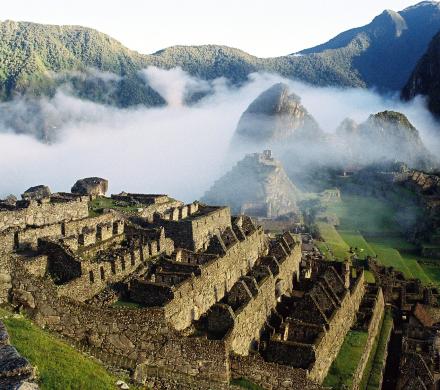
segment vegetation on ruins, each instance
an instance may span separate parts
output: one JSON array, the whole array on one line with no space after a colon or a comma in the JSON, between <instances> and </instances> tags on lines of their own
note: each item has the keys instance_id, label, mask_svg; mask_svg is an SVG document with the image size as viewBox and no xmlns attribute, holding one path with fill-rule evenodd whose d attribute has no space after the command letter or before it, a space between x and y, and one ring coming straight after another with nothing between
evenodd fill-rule
<instances>
[{"instance_id":1,"label":"vegetation on ruins","mask_svg":"<svg viewBox=\"0 0 440 390\"><path fill-rule=\"evenodd\" d=\"M329 372L323 383L326 386L332 387L336 389L343 389L344 387L351 388L353 377L353 373L357 366L366 344L368 336L368 332L356 331L349 331L347 334L337 357L330 368Z\"/></svg>"},{"instance_id":2,"label":"vegetation on ruins","mask_svg":"<svg viewBox=\"0 0 440 390\"><path fill-rule=\"evenodd\" d=\"M111 209L125 212L130 213L134 213L139 209L133 205L123 201L117 201L113 199L104 197L97 197L91 201L90 200L89 207L89 213L91 217L94 216L101 215L105 209Z\"/></svg>"},{"instance_id":3,"label":"vegetation on ruins","mask_svg":"<svg viewBox=\"0 0 440 390\"><path fill-rule=\"evenodd\" d=\"M114 387L116 382L119 378L109 372L96 360L78 351L54 335L43 330L21 315L13 314L5 309L0 309L0 319L5 323L12 342L19 352L28 358L32 365L37 368L38 380L41 389L60 390L93 388L106 390Z\"/></svg>"},{"instance_id":4,"label":"vegetation on ruins","mask_svg":"<svg viewBox=\"0 0 440 390\"><path fill-rule=\"evenodd\" d=\"M238 379L233 379L231 382L232 385L235 385L245 389L252 390L263 390L263 388L255 384L244 378L240 378Z\"/></svg>"},{"instance_id":5,"label":"vegetation on ruins","mask_svg":"<svg viewBox=\"0 0 440 390\"><path fill-rule=\"evenodd\" d=\"M376 338L375 343L371 352L368 364L365 371L361 386L364 390L375 390L379 389L383 373L387 351L389 338L393 327L393 320L391 310L386 310L381 326L380 332Z\"/></svg>"}]
</instances>

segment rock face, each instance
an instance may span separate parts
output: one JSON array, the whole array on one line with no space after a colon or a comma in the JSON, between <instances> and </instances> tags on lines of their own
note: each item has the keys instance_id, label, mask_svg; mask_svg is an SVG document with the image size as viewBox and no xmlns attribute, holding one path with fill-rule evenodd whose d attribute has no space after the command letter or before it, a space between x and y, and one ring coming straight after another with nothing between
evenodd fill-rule
<instances>
[{"instance_id":1,"label":"rock face","mask_svg":"<svg viewBox=\"0 0 440 390\"><path fill-rule=\"evenodd\" d=\"M50 197L51 193L51 192L48 186L43 185L39 185L30 188L23 193L22 196L23 200L37 200L45 198Z\"/></svg>"},{"instance_id":2,"label":"rock face","mask_svg":"<svg viewBox=\"0 0 440 390\"><path fill-rule=\"evenodd\" d=\"M235 135L235 142L243 141L256 144L266 144L289 139L312 139L320 136L322 132L314 119L301 104L301 99L296 95L290 92L288 86L282 83L277 83L259 95L250 105L240 118Z\"/></svg>"},{"instance_id":3,"label":"rock face","mask_svg":"<svg viewBox=\"0 0 440 390\"><path fill-rule=\"evenodd\" d=\"M427 51L418 63L402 92L402 97L406 100L412 99L418 95L426 96L428 101L428 107L433 114L440 116L440 37L440 33L433 38Z\"/></svg>"},{"instance_id":4,"label":"rock face","mask_svg":"<svg viewBox=\"0 0 440 390\"><path fill-rule=\"evenodd\" d=\"M89 177L91 178L86 178L78 180L74 185L71 190L72 193L83 195L104 196L108 189L108 180L97 177Z\"/></svg>"},{"instance_id":5,"label":"rock face","mask_svg":"<svg viewBox=\"0 0 440 390\"><path fill-rule=\"evenodd\" d=\"M372 162L394 160L403 162L414 168L427 169L431 169L436 166L436 162L434 158L426 148L421 139L418 131L409 121L406 116L398 112L390 111L385 111L370 116L364 123L358 125L352 119L345 119L336 132L336 136L347 147L347 152L353 159L357 159L356 163L367 164Z\"/></svg>"},{"instance_id":6,"label":"rock face","mask_svg":"<svg viewBox=\"0 0 440 390\"><path fill-rule=\"evenodd\" d=\"M202 201L213 204L224 204L229 205L234 213L245 213L252 216L274 218L291 213L298 212L296 201L298 200L300 193L287 176L280 162L272 158L269 150L262 153L257 153L248 155L242 160L229 172L219 179L207 193L203 196Z\"/></svg>"}]
</instances>

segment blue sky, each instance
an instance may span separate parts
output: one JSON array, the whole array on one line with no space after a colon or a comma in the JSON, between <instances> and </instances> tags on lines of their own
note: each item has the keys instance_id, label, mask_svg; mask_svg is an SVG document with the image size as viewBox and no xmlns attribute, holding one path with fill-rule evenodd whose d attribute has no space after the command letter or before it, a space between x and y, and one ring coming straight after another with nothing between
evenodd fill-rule
<instances>
[{"instance_id":1,"label":"blue sky","mask_svg":"<svg viewBox=\"0 0 440 390\"><path fill-rule=\"evenodd\" d=\"M209 43L226 45L242 49L252 54L264 57L288 54L324 42L338 33L350 28L366 24L375 16L385 9L400 10L417 2L400 0L269 0L153 0L77 0L73 1L61 0L16 0L3 1L0 10L0 19L22 20L54 24L76 24L95 28L112 36L130 48L143 53L150 53L165 47L178 44L192 45Z\"/></svg>"}]
</instances>

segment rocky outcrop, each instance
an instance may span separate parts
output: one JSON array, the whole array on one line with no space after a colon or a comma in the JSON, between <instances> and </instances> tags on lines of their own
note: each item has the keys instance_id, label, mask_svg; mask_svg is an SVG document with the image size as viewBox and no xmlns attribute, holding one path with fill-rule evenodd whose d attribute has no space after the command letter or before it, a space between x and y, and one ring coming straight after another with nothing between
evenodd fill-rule
<instances>
[{"instance_id":1,"label":"rocky outcrop","mask_svg":"<svg viewBox=\"0 0 440 390\"><path fill-rule=\"evenodd\" d=\"M0 199L0 206L7 207L15 207L15 206L17 202L17 198L13 195L11 195L13 194L9 195L4 199Z\"/></svg>"},{"instance_id":2,"label":"rocky outcrop","mask_svg":"<svg viewBox=\"0 0 440 390\"><path fill-rule=\"evenodd\" d=\"M350 119L344 120L337 130L336 135L339 142L345 145L348 154L355 160L354 162L362 165L374 162L392 160L404 162L411 167L426 170L433 169L437 164L435 158L427 149L421 140L419 132L409 121L406 116L398 112L390 111L385 111L370 116L364 123L358 124Z\"/></svg>"},{"instance_id":3,"label":"rocky outcrop","mask_svg":"<svg viewBox=\"0 0 440 390\"><path fill-rule=\"evenodd\" d=\"M22 196L23 200L39 200L41 199L50 197L51 193L51 192L48 186L43 185L39 185L30 188L23 193Z\"/></svg>"},{"instance_id":4,"label":"rocky outcrop","mask_svg":"<svg viewBox=\"0 0 440 390\"><path fill-rule=\"evenodd\" d=\"M252 144L261 144L265 145L287 140L312 140L322 135L322 132L314 118L310 115L301 103L301 99L296 95L290 91L288 85L281 83L274 85L262 93L253 101L242 115L240 119L236 130L234 143L246 142Z\"/></svg>"},{"instance_id":5,"label":"rocky outcrop","mask_svg":"<svg viewBox=\"0 0 440 390\"><path fill-rule=\"evenodd\" d=\"M440 36L439 32L432 40L427 51L419 61L408 81L402 91L402 98L409 101L419 95L426 96L429 110L435 115L440 116Z\"/></svg>"},{"instance_id":6,"label":"rocky outcrop","mask_svg":"<svg viewBox=\"0 0 440 390\"><path fill-rule=\"evenodd\" d=\"M229 172L217 181L209 191L203 196L202 201L212 204L224 204L229 205L234 213L243 213L253 216L274 218L291 213L295 213L298 211L296 203L300 195L299 191L290 180L284 170L280 162L272 158L269 150L262 153L257 153L248 155L242 160Z\"/></svg>"},{"instance_id":7,"label":"rocky outcrop","mask_svg":"<svg viewBox=\"0 0 440 390\"><path fill-rule=\"evenodd\" d=\"M78 180L74 185L70 191L75 194L85 195L100 196L104 196L108 189L108 180L97 177L89 177L91 178L86 178Z\"/></svg>"}]
</instances>

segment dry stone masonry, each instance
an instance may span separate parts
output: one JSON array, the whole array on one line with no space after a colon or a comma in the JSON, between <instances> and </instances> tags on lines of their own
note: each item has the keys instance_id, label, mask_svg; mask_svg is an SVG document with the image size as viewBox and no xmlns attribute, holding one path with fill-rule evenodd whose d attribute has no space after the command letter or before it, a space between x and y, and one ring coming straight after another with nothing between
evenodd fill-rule
<instances>
[{"instance_id":1,"label":"dry stone masonry","mask_svg":"<svg viewBox=\"0 0 440 390\"><path fill-rule=\"evenodd\" d=\"M82 350L86 350L108 364L131 371L135 381L165 388L177 380L189 388L210 388L227 389L232 378L245 378L267 389L319 389L349 330L363 318L373 341L383 312L381 289L366 287L363 270L350 264L324 261L317 256L312 244L299 235L288 232L268 236L248 215L232 215L228 207L207 205L199 202L185 204L166 195L121 193L105 199L102 195L108 182L100 181L95 189L89 189L79 194L57 193L0 205L0 298L23 310L39 325L65 337ZM116 207L97 211L91 205L98 200ZM357 374L361 375L369 355L367 351Z\"/></svg>"}]
</instances>

